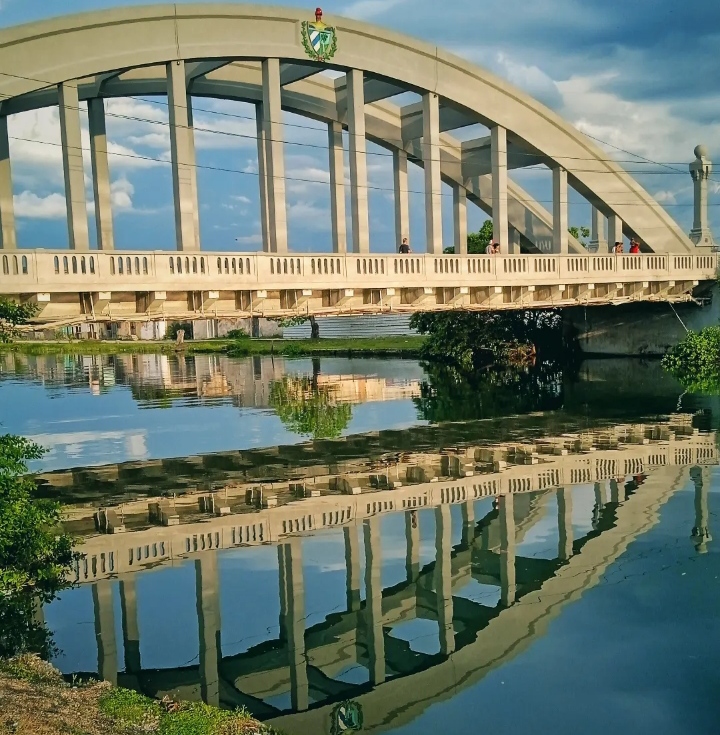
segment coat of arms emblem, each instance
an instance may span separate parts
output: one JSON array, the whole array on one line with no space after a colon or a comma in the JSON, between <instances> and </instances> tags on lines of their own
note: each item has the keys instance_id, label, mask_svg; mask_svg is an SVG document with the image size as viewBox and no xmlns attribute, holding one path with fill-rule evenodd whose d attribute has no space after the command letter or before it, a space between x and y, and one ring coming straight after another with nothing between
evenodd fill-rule
<instances>
[{"instance_id":1,"label":"coat of arms emblem","mask_svg":"<svg viewBox=\"0 0 720 735\"><path fill-rule=\"evenodd\" d=\"M302 42L308 56L314 60L323 62L328 60L333 57L337 49L337 40L336 31L334 27L327 26L322 20L323 12L321 8L317 8L315 12L315 22L306 21L302 23L301 30Z\"/></svg>"},{"instance_id":2,"label":"coat of arms emblem","mask_svg":"<svg viewBox=\"0 0 720 735\"><path fill-rule=\"evenodd\" d=\"M332 735L340 735L343 733L361 730L363 725L363 715L361 705L357 702L350 700L346 700L335 707L332 712L331 717L331 731Z\"/></svg>"}]
</instances>

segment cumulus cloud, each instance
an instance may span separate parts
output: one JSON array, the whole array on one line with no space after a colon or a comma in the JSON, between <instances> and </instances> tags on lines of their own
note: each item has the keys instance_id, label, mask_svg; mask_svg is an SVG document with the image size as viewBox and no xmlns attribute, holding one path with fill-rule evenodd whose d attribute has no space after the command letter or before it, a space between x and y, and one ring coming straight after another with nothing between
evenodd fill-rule
<instances>
[{"instance_id":1,"label":"cumulus cloud","mask_svg":"<svg viewBox=\"0 0 720 735\"><path fill-rule=\"evenodd\" d=\"M32 192L26 190L13 197L15 214L18 218L39 219L60 219L66 217L66 202L64 194L55 193L42 197Z\"/></svg>"}]
</instances>

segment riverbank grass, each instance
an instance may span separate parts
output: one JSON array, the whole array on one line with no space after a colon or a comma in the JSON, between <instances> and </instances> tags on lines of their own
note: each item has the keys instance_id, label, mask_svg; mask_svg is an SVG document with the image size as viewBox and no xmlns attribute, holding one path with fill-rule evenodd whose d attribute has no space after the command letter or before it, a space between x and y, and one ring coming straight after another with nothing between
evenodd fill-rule
<instances>
[{"instance_id":1,"label":"riverbank grass","mask_svg":"<svg viewBox=\"0 0 720 735\"><path fill-rule=\"evenodd\" d=\"M24 655L0 661L0 735L113 735L283 735L277 731L258 722L245 710L224 710L199 702L158 702L134 691L112 686L106 682L91 681L77 685L67 683L55 668L33 655Z\"/></svg>"},{"instance_id":2,"label":"riverbank grass","mask_svg":"<svg viewBox=\"0 0 720 735\"><path fill-rule=\"evenodd\" d=\"M179 347L173 341L141 341L119 340L108 341L86 340L32 341L20 340L0 345L0 351L21 353L31 355L76 354L81 355L146 353L155 354L210 354L217 353L240 357L268 355L282 355L290 357L350 356L417 357L424 342L424 337L412 335L363 338L302 339L298 340L248 338L237 340L218 339L210 340L188 340Z\"/></svg>"}]
</instances>

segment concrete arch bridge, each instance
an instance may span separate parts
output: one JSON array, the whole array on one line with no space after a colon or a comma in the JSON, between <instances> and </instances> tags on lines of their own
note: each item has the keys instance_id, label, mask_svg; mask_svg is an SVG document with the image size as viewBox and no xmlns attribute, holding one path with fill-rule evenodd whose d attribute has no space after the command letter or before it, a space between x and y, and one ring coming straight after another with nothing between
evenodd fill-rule
<instances>
[{"instance_id":1,"label":"concrete arch bridge","mask_svg":"<svg viewBox=\"0 0 720 735\"><path fill-rule=\"evenodd\" d=\"M198 315L288 315L456 308L489 309L638 300L685 300L701 281L713 279L717 265L707 224L706 189L711 164L698 146L696 221L690 238L637 182L592 141L540 103L495 76L440 49L376 27L338 17L313 18L298 10L244 5L187 5L118 9L53 19L0 32L0 294L39 304L39 322L147 320ZM177 253L115 250L104 100L137 95L167 95ZM259 253L211 253L201 250L192 97L240 100L255 104L263 250ZM17 251L7 124L8 115L48 106L59 107L70 252L47 248ZM327 124L328 138L333 254L291 254L288 240L282 111L290 111ZM424 167L427 252L408 256L370 253L366 140L377 143L393 154L395 233L398 242L409 232L408 160ZM501 256L467 256L467 200L491 216ZM541 165L552 169L553 209L549 211L509 178L508 171ZM88 110L98 252L91 252L83 168L80 111L85 104ZM568 187L582 195L592 208L592 253L568 233ZM454 255L442 254L442 183L452 186ZM644 251L639 255L610 256L607 245L624 237L638 238ZM351 231L346 231L343 131L348 131ZM462 142L455 131L479 124L490 130L488 136ZM401 105L394 99L408 91L420 96L420 102Z\"/></svg>"}]
</instances>

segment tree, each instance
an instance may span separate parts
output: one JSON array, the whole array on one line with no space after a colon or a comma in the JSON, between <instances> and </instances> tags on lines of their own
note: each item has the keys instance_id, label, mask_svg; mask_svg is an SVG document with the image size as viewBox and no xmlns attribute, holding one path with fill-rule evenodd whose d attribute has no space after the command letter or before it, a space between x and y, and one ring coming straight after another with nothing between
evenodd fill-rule
<instances>
[{"instance_id":1,"label":"tree","mask_svg":"<svg viewBox=\"0 0 720 735\"><path fill-rule=\"evenodd\" d=\"M49 601L62 589L68 586L67 576L77 556L72 550L73 538L58 531L61 514L59 503L36 497L35 483L26 476L28 469L27 462L41 457L44 449L23 438L9 434L0 436L0 657L31 650L47 655L50 645L49 636L43 624L35 621L34 610L38 604Z\"/></svg>"},{"instance_id":2,"label":"tree","mask_svg":"<svg viewBox=\"0 0 720 735\"><path fill-rule=\"evenodd\" d=\"M316 439L335 438L339 436L348 424L352 416L352 406L347 403L337 403L326 386L318 386L316 360L314 364L313 378L309 376L295 377L286 376L281 380L273 382L270 389L270 404L284 424L293 432L303 435L310 435Z\"/></svg>"},{"instance_id":3,"label":"tree","mask_svg":"<svg viewBox=\"0 0 720 735\"><path fill-rule=\"evenodd\" d=\"M587 249L589 245L587 238L589 238L591 233L589 228L583 226L577 227L578 226L573 226L568 228L569 234L579 241L582 246Z\"/></svg>"},{"instance_id":4,"label":"tree","mask_svg":"<svg viewBox=\"0 0 720 735\"><path fill-rule=\"evenodd\" d=\"M487 246L493 239L493 225L492 220L486 220L478 232L468 234L467 239L467 246L468 254L484 254ZM454 253L454 247L449 247L444 249L444 253L449 254Z\"/></svg>"},{"instance_id":5,"label":"tree","mask_svg":"<svg viewBox=\"0 0 720 735\"><path fill-rule=\"evenodd\" d=\"M320 335L320 330L319 325L314 315L301 315L299 316L275 319L281 327L286 328L302 325L306 322L310 322L311 332L311 339L319 339Z\"/></svg>"},{"instance_id":6,"label":"tree","mask_svg":"<svg viewBox=\"0 0 720 735\"><path fill-rule=\"evenodd\" d=\"M10 342L18 337L20 333L18 327L27 323L38 311L38 306L35 304L27 303L23 304L14 302L4 298L0 297L0 342Z\"/></svg>"}]
</instances>

